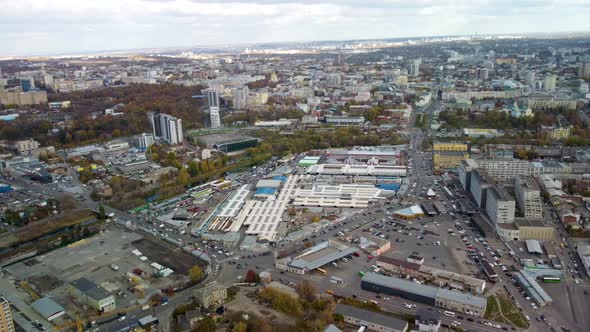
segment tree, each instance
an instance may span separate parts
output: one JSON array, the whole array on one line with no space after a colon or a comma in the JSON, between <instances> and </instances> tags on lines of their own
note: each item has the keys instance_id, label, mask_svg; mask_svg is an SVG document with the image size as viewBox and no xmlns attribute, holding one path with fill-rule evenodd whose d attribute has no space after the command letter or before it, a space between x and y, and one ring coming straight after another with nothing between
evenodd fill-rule
<instances>
[{"instance_id":1,"label":"tree","mask_svg":"<svg viewBox=\"0 0 590 332\"><path fill-rule=\"evenodd\" d=\"M199 266L195 265L191 267L189 271L189 277L192 282L195 282L199 280L203 275L202 269Z\"/></svg>"},{"instance_id":2,"label":"tree","mask_svg":"<svg viewBox=\"0 0 590 332\"><path fill-rule=\"evenodd\" d=\"M198 163L192 160L188 162L188 172L191 177L193 177L199 174L199 172L200 172Z\"/></svg>"},{"instance_id":3,"label":"tree","mask_svg":"<svg viewBox=\"0 0 590 332\"><path fill-rule=\"evenodd\" d=\"M248 270L246 274L245 281L249 283L255 283L259 282L259 277L257 273L253 270Z\"/></svg>"},{"instance_id":4,"label":"tree","mask_svg":"<svg viewBox=\"0 0 590 332\"><path fill-rule=\"evenodd\" d=\"M304 281L297 285L296 290L297 294L303 299L308 302L312 302L316 299L316 295L317 291L315 287L312 283L312 282L308 280L304 280Z\"/></svg>"},{"instance_id":5,"label":"tree","mask_svg":"<svg viewBox=\"0 0 590 332\"><path fill-rule=\"evenodd\" d=\"M215 322L212 318L205 316L204 318L200 320L195 328L190 331L194 332L215 332L216 330Z\"/></svg>"},{"instance_id":6,"label":"tree","mask_svg":"<svg viewBox=\"0 0 590 332\"><path fill-rule=\"evenodd\" d=\"M247 330L247 325L245 322L241 321L238 321L234 326L232 330L232 332L246 332Z\"/></svg>"},{"instance_id":7,"label":"tree","mask_svg":"<svg viewBox=\"0 0 590 332\"><path fill-rule=\"evenodd\" d=\"M177 183L180 185L185 186L190 182L190 178L188 170L184 167L182 167L179 172L177 179Z\"/></svg>"},{"instance_id":8,"label":"tree","mask_svg":"<svg viewBox=\"0 0 590 332\"><path fill-rule=\"evenodd\" d=\"M104 207L102 204L99 204L98 212L98 216L100 220L104 220L106 219L106 215Z\"/></svg>"}]
</instances>

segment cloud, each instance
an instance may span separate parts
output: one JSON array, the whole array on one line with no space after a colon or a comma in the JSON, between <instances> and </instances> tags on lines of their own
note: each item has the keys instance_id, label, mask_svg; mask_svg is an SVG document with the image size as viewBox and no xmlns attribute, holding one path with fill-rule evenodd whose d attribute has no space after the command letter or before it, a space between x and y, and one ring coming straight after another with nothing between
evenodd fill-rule
<instances>
[{"instance_id":1,"label":"cloud","mask_svg":"<svg viewBox=\"0 0 590 332\"><path fill-rule=\"evenodd\" d=\"M24 0L0 0L0 38L2 42L1 55L58 53L107 49L117 49L259 42L396 37L481 33L538 32L590 30L590 22L582 15L590 10L590 2L585 0L204 0ZM41 32L31 40L24 32Z\"/></svg>"}]
</instances>

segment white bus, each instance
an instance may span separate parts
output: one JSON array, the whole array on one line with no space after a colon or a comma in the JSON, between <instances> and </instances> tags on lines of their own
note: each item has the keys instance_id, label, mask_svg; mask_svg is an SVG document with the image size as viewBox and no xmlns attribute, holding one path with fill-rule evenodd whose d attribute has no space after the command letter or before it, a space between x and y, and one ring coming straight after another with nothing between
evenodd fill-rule
<instances>
[{"instance_id":1,"label":"white bus","mask_svg":"<svg viewBox=\"0 0 590 332\"><path fill-rule=\"evenodd\" d=\"M450 311L444 311L444 315L450 317L455 317L455 313Z\"/></svg>"}]
</instances>

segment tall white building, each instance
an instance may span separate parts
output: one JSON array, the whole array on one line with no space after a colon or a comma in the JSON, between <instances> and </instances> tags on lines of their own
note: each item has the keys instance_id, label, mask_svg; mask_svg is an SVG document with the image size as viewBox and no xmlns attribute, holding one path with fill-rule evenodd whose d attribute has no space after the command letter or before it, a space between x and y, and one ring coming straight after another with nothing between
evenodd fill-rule
<instances>
[{"instance_id":1,"label":"tall white building","mask_svg":"<svg viewBox=\"0 0 590 332\"><path fill-rule=\"evenodd\" d=\"M517 176L515 182L514 188L516 201L521 212L522 211L525 217L535 219L541 219L543 215L543 211L540 192L540 188L531 176Z\"/></svg>"},{"instance_id":2,"label":"tall white building","mask_svg":"<svg viewBox=\"0 0 590 332\"><path fill-rule=\"evenodd\" d=\"M411 76L419 76L419 68L421 61L420 59L416 59L415 61L414 59L410 65L409 72L410 77Z\"/></svg>"},{"instance_id":3,"label":"tall white building","mask_svg":"<svg viewBox=\"0 0 590 332\"><path fill-rule=\"evenodd\" d=\"M544 90L547 91L555 91L556 88L557 76L553 74L548 74L550 75L545 76L544 81Z\"/></svg>"},{"instance_id":4,"label":"tall white building","mask_svg":"<svg viewBox=\"0 0 590 332\"><path fill-rule=\"evenodd\" d=\"M210 120L211 128L220 128L221 126L221 124L219 112L219 107L211 107L209 108L210 116Z\"/></svg>"},{"instance_id":5,"label":"tall white building","mask_svg":"<svg viewBox=\"0 0 590 332\"><path fill-rule=\"evenodd\" d=\"M247 106L249 92L249 88L246 86L237 86L233 91L233 108L239 110L246 108Z\"/></svg>"},{"instance_id":6,"label":"tall white building","mask_svg":"<svg viewBox=\"0 0 590 332\"><path fill-rule=\"evenodd\" d=\"M153 145L154 141L154 136L151 134L147 133L143 133L140 135L136 136L136 140L135 142L138 149L144 150Z\"/></svg>"},{"instance_id":7,"label":"tall white building","mask_svg":"<svg viewBox=\"0 0 590 332\"><path fill-rule=\"evenodd\" d=\"M213 89L209 89L207 92L207 94L208 104L209 108L215 107L219 108L219 92Z\"/></svg>"},{"instance_id":8,"label":"tall white building","mask_svg":"<svg viewBox=\"0 0 590 332\"><path fill-rule=\"evenodd\" d=\"M160 138L172 145L183 143L182 121L181 119L174 117L170 115L160 113L152 114L151 121L152 119L153 133L155 138Z\"/></svg>"},{"instance_id":9,"label":"tall white building","mask_svg":"<svg viewBox=\"0 0 590 332\"><path fill-rule=\"evenodd\" d=\"M505 189L497 187L493 187L487 190L486 204L485 209L488 216L494 225L503 224L510 224L514 222L515 210L515 201L508 193Z\"/></svg>"}]
</instances>

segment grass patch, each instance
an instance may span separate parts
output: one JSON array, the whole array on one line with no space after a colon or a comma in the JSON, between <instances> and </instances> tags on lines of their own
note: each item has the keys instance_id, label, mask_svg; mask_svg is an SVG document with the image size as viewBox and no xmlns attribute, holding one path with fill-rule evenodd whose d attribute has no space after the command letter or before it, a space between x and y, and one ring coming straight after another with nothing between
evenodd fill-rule
<instances>
[{"instance_id":1,"label":"grass patch","mask_svg":"<svg viewBox=\"0 0 590 332\"><path fill-rule=\"evenodd\" d=\"M500 295L498 298L504 317L509 320L510 323L516 327L523 329L528 328L529 325L526 319L521 312L510 299L503 295Z\"/></svg>"}]
</instances>

